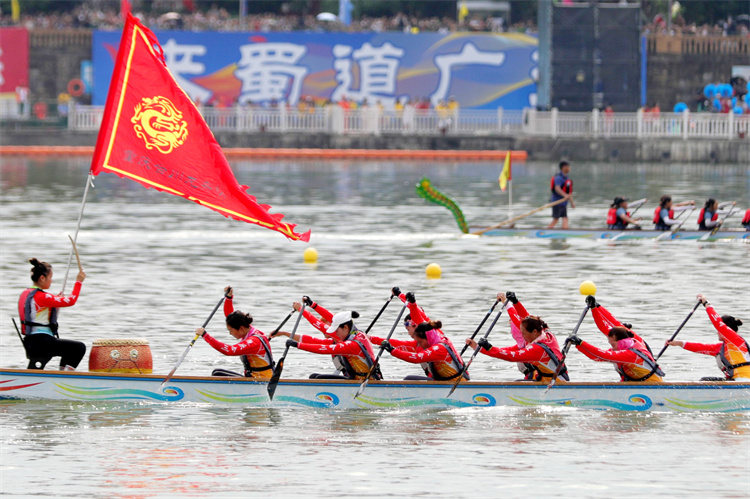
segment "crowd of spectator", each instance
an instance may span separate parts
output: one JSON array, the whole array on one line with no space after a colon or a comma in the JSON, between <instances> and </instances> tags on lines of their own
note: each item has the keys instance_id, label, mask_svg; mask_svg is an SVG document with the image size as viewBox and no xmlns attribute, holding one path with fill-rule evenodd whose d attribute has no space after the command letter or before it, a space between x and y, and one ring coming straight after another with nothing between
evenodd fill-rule
<instances>
[{"instance_id":1,"label":"crowd of spectator","mask_svg":"<svg viewBox=\"0 0 750 499\"><path fill-rule=\"evenodd\" d=\"M644 26L644 34L661 34L695 36L750 36L750 15L741 15L736 18L729 17L728 19L712 24L703 24L699 25L693 22L687 22L683 17L679 15L673 18L669 26L664 15L659 14L649 23Z\"/></svg>"},{"instance_id":2,"label":"crowd of spectator","mask_svg":"<svg viewBox=\"0 0 750 499\"><path fill-rule=\"evenodd\" d=\"M401 13L388 17L376 17L364 16L354 19L348 27L337 21L320 20L314 15L265 13L248 15L243 19L230 13L225 9L214 6L205 11L183 12L164 12L158 13L133 11L150 28L160 30L285 32L298 31L382 32L438 32L445 33L457 31L521 32L532 33L537 30L533 22L519 22L507 27L504 18L469 14L462 22L446 17L428 17L420 18ZM122 29L123 23L120 12L113 9L100 9L84 3L69 12L41 14L22 14L19 23L13 22L9 12L0 12L0 26L18 25L31 29L53 29L82 28L108 30Z\"/></svg>"}]
</instances>

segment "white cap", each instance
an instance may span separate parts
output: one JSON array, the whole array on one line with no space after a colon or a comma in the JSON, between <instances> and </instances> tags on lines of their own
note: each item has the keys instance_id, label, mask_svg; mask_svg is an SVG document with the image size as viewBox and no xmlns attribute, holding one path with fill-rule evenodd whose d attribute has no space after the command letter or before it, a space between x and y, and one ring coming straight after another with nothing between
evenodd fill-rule
<instances>
[{"instance_id":1,"label":"white cap","mask_svg":"<svg viewBox=\"0 0 750 499\"><path fill-rule=\"evenodd\" d=\"M333 334L337 330L339 326L352 320L352 315L351 311L337 312L332 318L331 325L328 327L327 332L329 334Z\"/></svg>"}]
</instances>

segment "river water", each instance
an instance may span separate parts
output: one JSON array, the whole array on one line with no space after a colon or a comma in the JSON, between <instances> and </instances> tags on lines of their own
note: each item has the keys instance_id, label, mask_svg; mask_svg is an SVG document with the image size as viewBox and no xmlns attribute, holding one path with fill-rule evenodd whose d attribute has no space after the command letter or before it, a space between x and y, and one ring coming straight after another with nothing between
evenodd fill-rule
<instances>
[{"instance_id":1,"label":"river water","mask_svg":"<svg viewBox=\"0 0 750 499\"><path fill-rule=\"evenodd\" d=\"M598 284L598 300L658 348L690 311L697 292L705 292L721 313L730 313L750 323L750 243L554 241L460 236L449 211L418 198L413 187L423 174L461 206L471 224L492 224L508 216L508 195L497 188L498 165L489 163L234 162L236 176L256 196L304 230L310 228L319 263L303 264L304 243L286 241L280 234L230 220L194 204L107 174L97 177L86 208L78 243L87 277L78 305L61 313L61 335L90 343L97 338L148 337L154 357L154 373L167 373L229 283L235 287L235 307L253 314L257 328L270 332L287 313L291 302L305 293L331 309L358 309L365 327L396 285L415 292L421 304L457 345L473 332L499 290L514 290L531 312L541 315L560 337L570 332L585 304L577 286L586 278ZM5 402L0 405L0 494L7 496L87 497L260 496L363 497L386 496L476 497L519 496L581 497L688 496L741 497L750 495L750 416L746 414L635 414L564 408L479 408L444 410L339 411L56 402ZM7 367L25 367L24 353L11 325L18 293L29 284L27 258L35 256L55 265L54 290L60 290L88 166L86 160L3 157L0 161L2 187L0 231L0 362ZM737 165L573 164L578 207L569 211L572 227L600 227L614 195L652 200L637 214L649 218L661 193L702 204L709 195L750 207L750 167ZM516 215L547 202L553 164L515 164L513 211ZM661 358L668 380L680 381L720 375L713 359L672 348ZM200 375L219 367L240 369L239 361L221 356L200 340L177 372ZM330 359L292 350L287 359L283 376L298 377L331 369ZM568 362L573 380L616 380L610 365L591 362L573 349ZM473 379L517 379L515 365L481 356L472 365ZM716 334L700 309L679 335L683 339L711 342ZM419 369L386 356L382 366L386 377L398 379ZM581 329L581 336L604 348L607 342L588 317ZM398 310L390 307L375 327L375 334L386 335ZM423 268L432 261L442 266L443 279L426 280ZM496 345L512 344L505 324L489 338ZM224 341L230 341L218 316L207 328ZM548 209L520 223L537 227L548 222ZM278 353L284 342L272 342Z\"/></svg>"}]
</instances>

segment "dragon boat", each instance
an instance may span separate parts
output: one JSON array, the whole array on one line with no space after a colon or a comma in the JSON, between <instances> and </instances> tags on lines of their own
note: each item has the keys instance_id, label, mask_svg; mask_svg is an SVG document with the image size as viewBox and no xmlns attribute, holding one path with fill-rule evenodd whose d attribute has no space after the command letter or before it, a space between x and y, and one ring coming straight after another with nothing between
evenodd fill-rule
<instances>
[{"instance_id":1,"label":"dragon boat","mask_svg":"<svg viewBox=\"0 0 750 499\"><path fill-rule=\"evenodd\" d=\"M449 398L452 382L410 381L370 381L365 391L355 400L360 381L292 379L280 380L272 402L267 394L267 383L245 378L176 376L162 387L164 376L143 374L28 370L0 368L0 400L52 400L94 402L108 401L169 404L186 402L254 407L309 407L325 409L366 409L435 407L440 408L511 406L521 407L552 406L626 411L729 412L750 411L750 382L680 382L656 384L646 384L623 382L577 382L561 383L548 390L544 383L463 381Z\"/></svg>"},{"instance_id":2,"label":"dragon boat","mask_svg":"<svg viewBox=\"0 0 750 499\"><path fill-rule=\"evenodd\" d=\"M596 229L557 229L535 228L498 228L488 230L481 234L485 236L502 237L520 237L544 239L592 239L612 241L657 240L675 241L696 240L711 242L723 240L739 240L750 241L750 232L743 229L734 229L722 230L712 233L706 231L690 230L682 230L673 232L652 230L618 230Z\"/></svg>"}]
</instances>

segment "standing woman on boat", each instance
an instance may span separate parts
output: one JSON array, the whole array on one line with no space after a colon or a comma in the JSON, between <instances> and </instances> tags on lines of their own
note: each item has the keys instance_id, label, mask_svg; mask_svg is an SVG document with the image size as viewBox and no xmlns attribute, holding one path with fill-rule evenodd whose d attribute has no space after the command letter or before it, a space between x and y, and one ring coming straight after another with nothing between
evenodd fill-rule
<instances>
[{"instance_id":1,"label":"standing woman on boat","mask_svg":"<svg viewBox=\"0 0 750 499\"><path fill-rule=\"evenodd\" d=\"M653 221L656 230L670 230L672 225L678 224L681 222L674 218L674 212L673 208L690 205L694 206L695 202L692 200L673 204L671 196L667 195L662 195L659 206L655 209Z\"/></svg>"},{"instance_id":2,"label":"standing woman on boat","mask_svg":"<svg viewBox=\"0 0 750 499\"><path fill-rule=\"evenodd\" d=\"M362 380L366 378L374 363L375 356L373 350L372 344L366 335L354 325L353 320L360 316L356 311L344 311L337 313L331 317L331 325L323 332L328 338L318 338L306 335L278 332L274 336L286 336L290 339L286 341L288 346L313 353L331 355L336 366L343 374L325 374L313 373L309 378L314 379L355 379ZM373 379L383 379L378 367L373 374ZM313 325L317 328L322 321L318 321ZM315 310L319 312L321 308L319 305ZM294 303L295 309L300 303Z\"/></svg>"},{"instance_id":3,"label":"standing woman on boat","mask_svg":"<svg viewBox=\"0 0 750 499\"><path fill-rule=\"evenodd\" d=\"M607 225L609 230L625 230L629 224L633 224L636 229L641 229L639 222L642 218L632 218L627 210L628 206L627 199L620 197L615 197L613 203L610 207L607 217Z\"/></svg>"},{"instance_id":4,"label":"standing woman on boat","mask_svg":"<svg viewBox=\"0 0 750 499\"><path fill-rule=\"evenodd\" d=\"M218 351L228 356L240 356L244 369L244 374L224 369L216 369L212 372L212 376L243 376L259 380L269 380L272 375L274 364L271 347L268 339L263 332L252 326L253 319L251 315L233 309L233 292L231 287L226 287L225 291L226 299L224 303L224 310L226 318L226 327L231 336L241 341L233 345L226 344L214 338L202 328L196 329L196 334L200 334L206 342Z\"/></svg>"},{"instance_id":5,"label":"standing woman on boat","mask_svg":"<svg viewBox=\"0 0 750 499\"><path fill-rule=\"evenodd\" d=\"M18 310L24 336L24 346L29 360L28 369L43 369L52 357L60 356L60 370L75 370L86 352L86 345L80 341L59 339L57 318L58 308L74 306L79 297L86 274L83 270L79 270L72 292L69 296L55 295L47 292L52 283L53 274L52 265L32 257L28 262L32 265L31 276L34 286L22 292L18 302Z\"/></svg>"},{"instance_id":6,"label":"standing woman on boat","mask_svg":"<svg viewBox=\"0 0 750 499\"><path fill-rule=\"evenodd\" d=\"M717 201L713 198L709 198L702 209L700 210L698 220L698 229L702 231L708 231L721 226L722 222L718 220L718 216L719 206Z\"/></svg>"},{"instance_id":7,"label":"standing woman on boat","mask_svg":"<svg viewBox=\"0 0 750 499\"><path fill-rule=\"evenodd\" d=\"M552 177L550 184L551 195L550 202L557 201L561 199L565 199L569 200L571 208L575 208L575 204L572 198L573 186L572 180L568 177L571 167L567 161L561 161L559 164L559 172ZM565 201L552 207L552 222L548 225L548 229L554 228L558 219L562 218L562 229L568 229L569 226L567 214L567 207L568 201Z\"/></svg>"},{"instance_id":8,"label":"standing woman on boat","mask_svg":"<svg viewBox=\"0 0 750 499\"><path fill-rule=\"evenodd\" d=\"M467 338L466 342L471 348L482 347L481 353L500 359L513 362L523 362L529 370L533 371L528 379L535 381L542 381L553 376L561 362L562 354L556 338L550 331L546 323L538 316L531 317L512 291L508 291L505 296L512 303L516 313L523 318L520 322L520 330L526 344L522 347L518 345L500 348L494 347L483 337L479 342ZM567 369L564 364L559 376L565 380L569 380Z\"/></svg>"},{"instance_id":9,"label":"standing woman on boat","mask_svg":"<svg viewBox=\"0 0 750 499\"><path fill-rule=\"evenodd\" d=\"M738 334L738 330L743 321L729 315L720 316L702 293L696 296L703 304L710 319L717 331L720 343L705 344L675 340L667 341L667 345L677 346L692 352L715 356L720 369L728 380L750 380L750 345L743 337ZM705 378L701 380L718 380L715 378Z\"/></svg>"}]
</instances>

